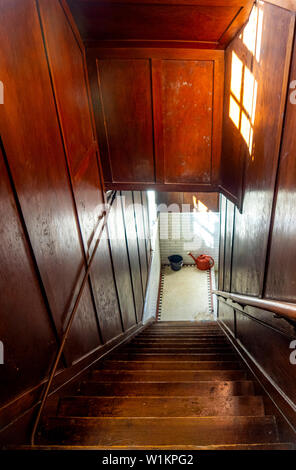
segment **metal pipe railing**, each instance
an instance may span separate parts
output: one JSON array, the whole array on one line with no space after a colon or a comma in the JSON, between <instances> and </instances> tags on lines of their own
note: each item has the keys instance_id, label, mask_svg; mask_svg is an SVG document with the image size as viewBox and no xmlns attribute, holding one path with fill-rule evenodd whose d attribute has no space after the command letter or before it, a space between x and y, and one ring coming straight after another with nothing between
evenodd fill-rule
<instances>
[{"instance_id":1,"label":"metal pipe railing","mask_svg":"<svg viewBox=\"0 0 296 470\"><path fill-rule=\"evenodd\" d=\"M248 306L255 307L269 311L292 321L296 321L296 304L280 301L275 300L263 299L245 295L231 293L223 291L217 290L213 290L213 293L217 295L233 301L243 306Z\"/></svg>"}]
</instances>

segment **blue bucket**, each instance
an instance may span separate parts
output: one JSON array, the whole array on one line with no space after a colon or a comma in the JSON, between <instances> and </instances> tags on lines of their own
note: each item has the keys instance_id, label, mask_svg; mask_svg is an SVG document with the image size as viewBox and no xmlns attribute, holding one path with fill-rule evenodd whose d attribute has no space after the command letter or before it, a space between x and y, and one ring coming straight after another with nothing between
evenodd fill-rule
<instances>
[{"instance_id":1,"label":"blue bucket","mask_svg":"<svg viewBox=\"0 0 296 470\"><path fill-rule=\"evenodd\" d=\"M183 264L183 257L179 255L172 255L168 257L168 259L170 263L171 268L175 271L179 271L181 268Z\"/></svg>"}]
</instances>

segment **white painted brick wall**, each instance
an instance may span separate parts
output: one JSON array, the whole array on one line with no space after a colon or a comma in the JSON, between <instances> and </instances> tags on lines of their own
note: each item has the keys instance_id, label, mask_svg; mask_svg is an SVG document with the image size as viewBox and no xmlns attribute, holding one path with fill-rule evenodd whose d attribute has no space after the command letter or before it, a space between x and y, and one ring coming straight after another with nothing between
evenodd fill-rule
<instances>
[{"instance_id":1,"label":"white painted brick wall","mask_svg":"<svg viewBox=\"0 0 296 470\"><path fill-rule=\"evenodd\" d=\"M215 261L215 269L219 268L218 267L219 239L219 213L208 212L204 213L200 212L192 212L190 213L160 213L159 224L161 264L169 264L168 255L178 254L182 256L185 264L194 264L193 259L186 252L191 251L196 257L203 253L212 256Z\"/></svg>"},{"instance_id":2,"label":"white painted brick wall","mask_svg":"<svg viewBox=\"0 0 296 470\"><path fill-rule=\"evenodd\" d=\"M143 323L145 323L152 317L156 316L157 312L158 295L160 279L161 268L160 257L160 250L158 234L159 231L158 226L158 222L156 222L154 229L151 235L151 249L152 249L150 270L149 275L146 294L143 317Z\"/></svg>"}]
</instances>

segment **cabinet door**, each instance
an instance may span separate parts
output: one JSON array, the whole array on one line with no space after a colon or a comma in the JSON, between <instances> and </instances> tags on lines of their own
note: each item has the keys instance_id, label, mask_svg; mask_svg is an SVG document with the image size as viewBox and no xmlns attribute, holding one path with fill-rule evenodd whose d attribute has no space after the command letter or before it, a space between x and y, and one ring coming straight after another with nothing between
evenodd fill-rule
<instances>
[{"instance_id":1,"label":"cabinet door","mask_svg":"<svg viewBox=\"0 0 296 470\"><path fill-rule=\"evenodd\" d=\"M163 131L164 175L165 183L211 183L212 127L213 113L213 61L175 60L163 60L161 66L161 91Z\"/></svg>"}]
</instances>

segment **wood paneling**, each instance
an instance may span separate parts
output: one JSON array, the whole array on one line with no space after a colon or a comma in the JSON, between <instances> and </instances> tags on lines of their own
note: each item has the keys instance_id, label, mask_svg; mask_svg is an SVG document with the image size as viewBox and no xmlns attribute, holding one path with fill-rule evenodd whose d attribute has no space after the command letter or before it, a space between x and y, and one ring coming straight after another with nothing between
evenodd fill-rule
<instances>
[{"instance_id":1,"label":"wood paneling","mask_svg":"<svg viewBox=\"0 0 296 470\"><path fill-rule=\"evenodd\" d=\"M19 215L0 147L0 209L1 229L0 259L1 267L0 275L1 309L0 336L4 349L4 365L0 365L1 379L0 402L1 406L10 399L14 397L25 389L36 384L47 371L54 352L57 346L52 324L49 317L40 288L30 249Z\"/></svg>"},{"instance_id":2,"label":"wood paneling","mask_svg":"<svg viewBox=\"0 0 296 470\"><path fill-rule=\"evenodd\" d=\"M139 254L134 208L133 203L132 192L121 192L122 199L124 220L125 229L126 233L128 250L130 262L131 272L131 276L133 287L135 302L136 313L138 321L140 321L142 317L144 301L143 298L143 292Z\"/></svg>"},{"instance_id":3,"label":"wood paneling","mask_svg":"<svg viewBox=\"0 0 296 470\"><path fill-rule=\"evenodd\" d=\"M226 205L226 224L225 243L224 250L225 248L224 257L224 279L223 290L229 292L231 291L232 271L232 255L233 239L233 235L235 220L235 208L234 204L227 200Z\"/></svg>"},{"instance_id":4,"label":"wood paneling","mask_svg":"<svg viewBox=\"0 0 296 470\"><path fill-rule=\"evenodd\" d=\"M151 255L151 243L150 232L149 217L148 200L147 193L146 191L142 191L142 195L143 213L144 222L145 238L146 244L147 262L148 268L149 270Z\"/></svg>"},{"instance_id":5,"label":"wood paneling","mask_svg":"<svg viewBox=\"0 0 296 470\"><path fill-rule=\"evenodd\" d=\"M55 92L56 100L64 138L76 203L85 248L87 252L102 209L103 200L100 183L100 176L97 163L96 148L92 127L87 88L85 77L84 58L84 53L72 30L59 1L55 0L50 2L39 0L42 23L44 31L46 47L48 54ZM65 93L65 82L67 86Z\"/></svg>"},{"instance_id":6,"label":"wood paneling","mask_svg":"<svg viewBox=\"0 0 296 470\"><path fill-rule=\"evenodd\" d=\"M205 2L195 2L191 1L181 2L167 1L161 2L155 1L143 2L139 1L112 2L76 0L68 1L83 38L89 45L102 41L129 41L134 40L144 42L150 41L157 42L191 42L203 47L212 48L224 47L241 28L246 20L252 4L251 0L242 0L234 2L225 1Z\"/></svg>"},{"instance_id":7,"label":"wood paneling","mask_svg":"<svg viewBox=\"0 0 296 470\"><path fill-rule=\"evenodd\" d=\"M153 188L158 189L161 184L165 190L200 190L217 191L219 182L221 145L224 55L223 51L192 50L188 49L102 48L90 48L88 52L88 68L91 79L92 96L96 118L96 122L105 181L107 189L132 190Z\"/></svg>"},{"instance_id":8,"label":"wood paneling","mask_svg":"<svg viewBox=\"0 0 296 470\"><path fill-rule=\"evenodd\" d=\"M113 276L111 257L110 249L107 234L106 228L105 228L94 259L91 271L91 279L95 301L99 319L99 323L103 342L105 343L118 335L122 332L122 327L119 307L116 289Z\"/></svg>"},{"instance_id":9,"label":"wood paneling","mask_svg":"<svg viewBox=\"0 0 296 470\"><path fill-rule=\"evenodd\" d=\"M247 347L247 350L268 375L287 396L296 404L296 396L294 384L295 382L295 365L291 364L289 360L291 352L289 346L292 338L279 333L275 330L264 325L256 321L250 317L244 315L237 311L237 336L243 345ZM260 311L257 310L256 318L260 317Z\"/></svg>"},{"instance_id":10,"label":"wood paneling","mask_svg":"<svg viewBox=\"0 0 296 470\"><path fill-rule=\"evenodd\" d=\"M108 221L108 230L110 239L115 278L117 287L124 330L126 330L131 327L136 323L136 318L133 294L133 287L131 279L129 262L123 217L121 199L116 197L111 209Z\"/></svg>"},{"instance_id":11,"label":"wood paneling","mask_svg":"<svg viewBox=\"0 0 296 470\"><path fill-rule=\"evenodd\" d=\"M1 15L3 22L0 33L2 46L0 54L1 60L1 79L10 89L6 95L0 118L2 139L31 242L56 326L59 333L73 302L73 293L77 292L77 285L84 271L83 258L77 227L74 205L69 184L64 152L59 128L37 10L34 2L30 0L19 2L5 1L1 3ZM90 292L86 288L66 349L67 358L72 361L99 345L98 331Z\"/></svg>"},{"instance_id":12,"label":"wood paneling","mask_svg":"<svg viewBox=\"0 0 296 470\"><path fill-rule=\"evenodd\" d=\"M223 322L232 332L235 336L235 311L231 306L227 305L224 301L220 300L219 303L219 312L218 316L219 320Z\"/></svg>"},{"instance_id":13,"label":"wood paneling","mask_svg":"<svg viewBox=\"0 0 296 470\"><path fill-rule=\"evenodd\" d=\"M227 201L225 197L221 195L220 196L220 231L219 254L219 265L218 280L218 284L219 290L224 290L224 276L225 256L225 248L226 226L226 205Z\"/></svg>"},{"instance_id":14,"label":"wood paneling","mask_svg":"<svg viewBox=\"0 0 296 470\"><path fill-rule=\"evenodd\" d=\"M145 233L144 226L143 209L141 195L141 191L134 191L133 194L135 215L137 234L138 238L139 252L141 271L143 290L145 293L147 282L148 276L147 255L146 250Z\"/></svg>"},{"instance_id":15,"label":"wood paneling","mask_svg":"<svg viewBox=\"0 0 296 470\"><path fill-rule=\"evenodd\" d=\"M171 60L169 61L162 61L161 86L162 111L165 178L165 183L209 183L211 179L212 112L213 104L213 61L191 61Z\"/></svg>"},{"instance_id":16,"label":"wood paneling","mask_svg":"<svg viewBox=\"0 0 296 470\"><path fill-rule=\"evenodd\" d=\"M253 130L253 140L250 151L247 155L244 180L244 201L241 215L236 209L233 254L232 283L232 292L261 296L262 292L269 229L280 140L283 112L287 86L287 72L290 64L291 42L294 25L294 17L291 13L268 4L260 5L258 15L258 21L262 20L262 38L257 37L256 47L252 61L251 69L241 53L243 49L248 58L251 52L247 48L251 48L249 33L243 33L231 46L231 50L236 52L237 59L233 59L239 64L236 68L236 78L244 77L246 86L239 82L232 90L233 100L237 99L234 94L239 94L238 88L244 93L239 101L241 106L240 131L236 129L238 139L243 139L246 135L249 124ZM248 108L250 111L250 89L257 82L257 91L254 95L252 112L253 118L247 118ZM229 167L230 175L233 167ZM276 76L273 70L277 70Z\"/></svg>"},{"instance_id":17,"label":"wood paneling","mask_svg":"<svg viewBox=\"0 0 296 470\"><path fill-rule=\"evenodd\" d=\"M280 161L277 184L277 192L275 201L274 220L271 228L272 232L269 257L269 261L265 293L266 297L296 302L296 279L295 268L296 256L295 237L296 233L295 212L296 165L295 159L296 139L295 129L296 119L296 112L295 105L291 101L295 95L295 88L290 88L288 96L283 137L281 150ZM290 84L296 77L296 49L294 43L294 50L289 82Z\"/></svg>"},{"instance_id":18,"label":"wood paneling","mask_svg":"<svg viewBox=\"0 0 296 470\"><path fill-rule=\"evenodd\" d=\"M130 182L154 182L153 140L150 73L149 60L135 60L131 59L113 60L103 59L97 61L97 67L105 125L105 136L107 143L110 167L113 181Z\"/></svg>"}]
</instances>

